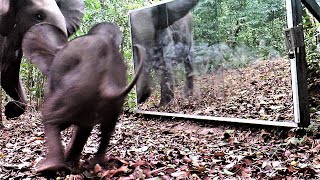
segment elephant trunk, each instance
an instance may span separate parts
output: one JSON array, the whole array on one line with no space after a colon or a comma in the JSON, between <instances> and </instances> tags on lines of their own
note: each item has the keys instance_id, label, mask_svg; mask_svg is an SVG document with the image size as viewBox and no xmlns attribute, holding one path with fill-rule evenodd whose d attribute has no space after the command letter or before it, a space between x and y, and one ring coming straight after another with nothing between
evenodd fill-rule
<instances>
[{"instance_id":1,"label":"elephant trunk","mask_svg":"<svg viewBox=\"0 0 320 180\"><path fill-rule=\"evenodd\" d=\"M173 23L182 18L189 13L192 8L197 4L199 0L175 0L175 1L168 3L167 4L167 8L168 18L169 16L168 21L169 25L173 24Z\"/></svg>"}]
</instances>

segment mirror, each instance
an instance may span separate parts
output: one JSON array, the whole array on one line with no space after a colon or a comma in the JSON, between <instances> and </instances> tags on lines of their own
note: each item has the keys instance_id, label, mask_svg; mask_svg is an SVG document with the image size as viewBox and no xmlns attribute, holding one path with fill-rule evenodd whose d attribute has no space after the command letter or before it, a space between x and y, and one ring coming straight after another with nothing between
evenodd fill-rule
<instances>
[{"instance_id":1,"label":"mirror","mask_svg":"<svg viewBox=\"0 0 320 180\"><path fill-rule=\"evenodd\" d=\"M284 34L284 29L287 28L286 7L285 0L267 1L229 0L200 1L196 6L196 0L186 0L182 1L176 0L137 10L130 12L130 22L133 45L140 44L146 48L146 60L143 73L137 84L137 110L152 112L159 112L189 115L262 120L267 121L294 122L290 61L287 56L287 52ZM137 67L139 56L133 47L133 56L135 67Z\"/></svg>"}]
</instances>

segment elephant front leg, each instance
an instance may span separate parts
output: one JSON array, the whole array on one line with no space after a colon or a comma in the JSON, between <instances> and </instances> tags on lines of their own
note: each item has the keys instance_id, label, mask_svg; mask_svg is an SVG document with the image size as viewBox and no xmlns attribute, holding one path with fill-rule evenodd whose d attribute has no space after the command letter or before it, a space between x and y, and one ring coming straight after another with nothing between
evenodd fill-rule
<instances>
[{"instance_id":1,"label":"elephant front leg","mask_svg":"<svg viewBox=\"0 0 320 180\"><path fill-rule=\"evenodd\" d=\"M173 88L173 77L171 69L166 66L164 66L162 70L161 85L161 93L160 106L164 106L171 102L171 101L174 97Z\"/></svg>"},{"instance_id":2,"label":"elephant front leg","mask_svg":"<svg viewBox=\"0 0 320 180\"><path fill-rule=\"evenodd\" d=\"M144 67L138 80L136 85L137 91L137 101L138 103L142 103L146 101L148 99L151 94L150 79L150 73L149 68L147 63L145 63ZM136 69L139 65L140 63L139 59L140 60L139 52L138 52L137 48L134 48L134 61L135 67ZM148 55L149 57L149 54Z\"/></svg>"},{"instance_id":3,"label":"elephant front leg","mask_svg":"<svg viewBox=\"0 0 320 180\"><path fill-rule=\"evenodd\" d=\"M47 152L46 158L44 162L37 168L37 172L40 173L55 172L61 170L68 170L64 160L63 149L61 142L60 128L55 124L47 123L46 124L44 120L44 130L46 138Z\"/></svg>"},{"instance_id":4,"label":"elephant front leg","mask_svg":"<svg viewBox=\"0 0 320 180\"><path fill-rule=\"evenodd\" d=\"M18 117L22 114L23 114L26 108L27 100L26 95L22 86L21 80L20 80L19 76L20 64L20 60L19 62L13 63L9 65L6 69L1 72L1 85L2 87L9 96L14 99L14 101L10 101L5 107L5 115L9 118L14 118Z\"/></svg>"},{"instance_id":5,"label":"elephant front leg","mask_svg":"<svg viewBox=\"0 0 320 180\"><path fill-rule=\"evenodd\" d=\"M193 95L193 91L194 85L193 80L194 82L194 75L192 74L193 72L193 68L190 61L190 56L186 58L184 62L185 70L186 81L185 85L184 92L185 97L189 97Z\"/></svg>"},{"instance_id":6,"label":"elephant front leg","mask_svg":"<svg viewBox=\"0 0 320 180\"><path fill-rule=\"evenodd\" d=\"M137 91L137 101L138 103L142 103L146 101L149 97L151 95L150 80L150 74L147 72L143 70L143 71L138 80L136 85Z\"/></svg>"}]
</instances>

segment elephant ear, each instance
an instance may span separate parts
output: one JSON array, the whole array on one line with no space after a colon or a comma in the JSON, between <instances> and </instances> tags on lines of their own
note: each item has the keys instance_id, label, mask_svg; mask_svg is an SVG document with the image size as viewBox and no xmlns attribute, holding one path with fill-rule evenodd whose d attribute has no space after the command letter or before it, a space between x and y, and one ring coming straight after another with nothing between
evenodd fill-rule
<instances>
[{"instance_id":1,"label":"elephant ear","mask_svg":"<svg viewBox=\"0 0 320 180\"><path fill-rule=\"evenodd\" d=\"M33 26L27 32L24 36L22 44L22 48L25 56L28 59L34 64L47 76L49 75L49 70L54 58L56 53L66 44L68 40L64 32L55 26L50 24L45 23L41 23Z\"/></svg>"},{"instance_id":2,"label":"elephant ear","mask_svg":"<svg viewBox=\"0 0 320 180\"><path fill-rule=\"evenodd\" d=\"M13 2L14 4L13 0L0 0L0 35L6 36L10 31L13 27L15 23L15 12Z\"/></svg>"},{"instance_id":3,"label":"elephant ear","mask_svg":"<svg viewBox=\"0 0 320 180\"><path fill-rule=\"evenodd\" d=\"M99 23L94 26L89 30L88 34L96 34L109 37L111 39L112 39L117 47L122 43L122 33L120 30L119 26L113 23L105 22L101 23Z\"/></svg>"},{"instance_id":4,"label":"elephant ear","mask_svg":"<svg viewBox=\"0 0 320 180\"><path fill-rule=\"evenodd\" d=\"M76 32L76 31L79 27L81 23L81 21L84 15L84 4L83 0L56 0L57 4L65 18L67 27L68 35L69 36Z\"/></svg>"}]
</instances>

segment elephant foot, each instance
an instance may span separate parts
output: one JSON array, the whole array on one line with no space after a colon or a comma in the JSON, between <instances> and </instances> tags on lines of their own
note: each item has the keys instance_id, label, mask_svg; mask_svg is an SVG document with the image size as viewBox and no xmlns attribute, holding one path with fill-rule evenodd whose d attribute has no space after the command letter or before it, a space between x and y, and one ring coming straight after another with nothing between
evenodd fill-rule
<instances>
[{"instance_id":1,"label":"elephant foot","mask_svg":"<svg viewBox=\"0 0 320 180\"><path fill-rule=\"evenodd\" d=\"M5 112L4 112L6 117L9 119L14 119L18 117L25 112L26 106L25 104L17 101L10 101L5 107Z\"/></svg>"},{"instance_id":2,"label":"elephant foot","mask_svg":"<svg viewBox=\"0 0 320 180\"><path fill-rule=\"evenodd\" d=\"M79 160L80 162L80 157L71 157L71 155L65 155L66 159L66 162L68 166L72 169L76 169L79 168L79 163L80 165Z\"/></svg>"},{"instance_id":3,"label":"elephant foot","mask_svg":"<svg viewBox=\"0 0 320 180\"><path fill-rule=\"evenodd\" d=\"M148 88L146 89L140 94L138 94L138 96L137 100L139 104L144 102L150 97L151 93L151 89Z\"/></svg>"},{"instance_id":4,"label":"elephant foot","mask_svg":"<svg viewBox=\"0 0 320 180\"><path fill-rule=\"evenodd\" d=\"M184 97L187 98L191 97L193 94L193 89L185 88L184 91Z\"/></svg>"},{"instance_id":5,"label":"elephant foot","mask_svg":"<svg viewBox=\"0 0 320 180\"><path fill-rule=\"evenodd\" d=\"M103 166L107 165L105 160L105 156L104 155L100 155L96 154L95 156L91 158L87 161L88 163L88 167L90 168L94 168L96 164L102 165Z\"/></svg>"},{"instance_id":6,"label":"elephant foot","mask_svg":"<svg viewBox=\"0 0 320 180\"><path fill-rule=\"evenodd\" d=\"M40 166L36 169L37 173L46 174L56 173L58 171L62 171L71 172L71 170L67 167L65 163L59 160L55 159L51 158L53 159L46 159L42 164L41 162Z\"/></svg>"},{"instance_id":7,"label":"elephant foot","mask_svg":"<svg viewBox=\"0 0 320 180\"><path fill-rule=\"evenodd\" d=\"M171 100L175 97L172 95L173 96L167 95L163 96L161 96L161 100L160 101L159 106L165 106L171 102Z\"/></svg>"}]
</instances>

